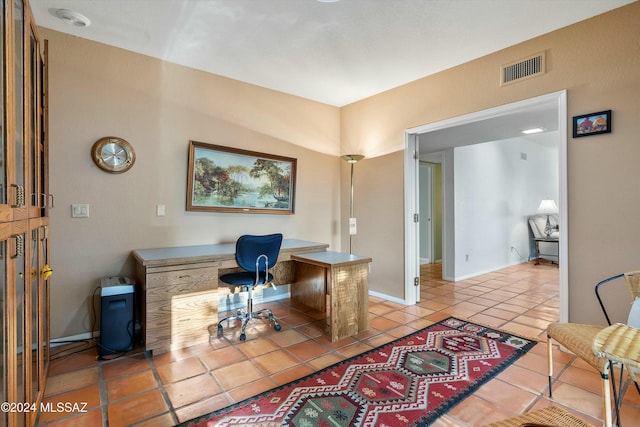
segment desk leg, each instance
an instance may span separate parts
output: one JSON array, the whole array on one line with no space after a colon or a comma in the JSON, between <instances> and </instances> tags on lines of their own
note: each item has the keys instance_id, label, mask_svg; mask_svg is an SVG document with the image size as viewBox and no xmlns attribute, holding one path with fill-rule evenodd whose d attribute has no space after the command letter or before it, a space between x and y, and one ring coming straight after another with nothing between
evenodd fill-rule
<instances>
[{"instance_id":1,"label":"desk leg","mask_svg":"<svg viewBox=\"0 0 640 427\"><path fill-rule=\"evenodd\" d=\"M322 312L326 312L326 273L325 268L304 263L296 262L295 271L295 282L291 283L290 288L291 298L294 303L298 303L306 305L314 309Z\"/></svg>"},{"instance_id":2,"label":"desk leg","mask_svg":"<svg viewBox=\"0 0 640 427\"><path fill-rule=\"evenodd\" d=\"M331 299L331 328L332 342L338 341L347 337L355 335L368 329L368 263L333 268L329 273L328 282L330 286L329 292Z\"/></svg>"}]
</instances>

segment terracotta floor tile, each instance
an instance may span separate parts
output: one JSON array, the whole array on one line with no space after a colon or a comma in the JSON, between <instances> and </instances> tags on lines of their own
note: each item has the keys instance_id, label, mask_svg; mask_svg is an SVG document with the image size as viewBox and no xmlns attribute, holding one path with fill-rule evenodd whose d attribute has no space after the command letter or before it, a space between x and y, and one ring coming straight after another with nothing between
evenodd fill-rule
<instances>
[{"instance_id":1,"label":"terracotta floor tile","mask_svg":"<svg viewBox=\"0 0 640 427\"><path fill-rule=\"evenodd\" d=\"M234 389L228 392L228 393L232 398L234 402L239 402L245 399L274 388L278 385L272 381L272 379L267 377L258 380L241 386Z\"/></svg>"},{"instance_id":2,"label":"terracotta floor tile","mask_svg":"<svg viewBox=\"0 0 640 427\"><path fill-rule=\"evenodd\" d=\"M260 369L268 375L271 375L292 366L298 365L302 362L286 350L278 350L253 358L253 363Z\"/></svg>"},{"instance_id":3,"label":"terracotta floor tile","mask_svg":"<svg viewBox=\"0 0 640 427\"><path fill-rule=\"evenodd\" d=\"M388 313L383 316L384 318L392 320L401 324L405 324L417 320L419 317L415 315L408 313L404 311L395 311L395 310L389 313Z\"/></svg>"},{"instance_id":4,"label":"terracotta floor tile","mask_svg":"<svg viewBox=\"0 0 640 427\"><path fill-rule=\"evenodd\" d=\"M99 426L103 426L103 421L102 412L100 408L88 411L88 412L66 417L66 418L51 422L46 426L57 427L76 427ZM44 422L43 420L39 420L40 423Z\"/></svg>"},{"instance_id":5,"label":"terracotta floor tile","mask_svg":"<svg viewBox=\"0 0 640 427\"><path fill-rule=\"evenodd\" d=\"M335 350L346 358L352 357L360 354L370 350L373 348L365 343L357 343Z\"/></svg>"},{"instance_id":6,"label":"terracotta floor tile","mask_svg":"<svg viewBox=\"0 0 640 427\"><path fill-rule=\"evenodd\" d=\"M138 371L148 369L150 368L150 364L143 353L135 356L127 357L107 362L102 365L102 371L105 379L110 379L118 376L125 375Z\"/></svg>"},{"instance_id":7,"label":"terracotta floor tile","mask_svg":"<svg viewBox=\"0 0 640 427\"><path fill-rule=\"evenodd\" d=\"M334 352L328 354L309 361L307 363L310 367L317 371L334 364L344 360L344 357Z\"/></svg>"},{"instance_id":8,"label":"terracotta floor tile","mask_svg":"<svg viewBox=\"0 0 640 427\"><path fill-rule=\"evenodd\" d=\"M314 372L312 369L304 365L299 365L279 372L275 374L270 377L277 385L282 385L301 378Z\"/></svg>"},{"instance_id":9,"label":"terracotta floor tile","mask_svg":"<svg viewBox=\"0 0 640 427\"><path fill-rule=\"evenodd\" d=\"M374 328L381 331L390 329L399 326L401 323L384 317L378 317L369 322L369 327Z\"/></svg>"},{"instance_id":10,"label":"terracotta floor tile","mask_svg":"<svg viewBox=\"0 0 640 427\"><path fill-rule=\"evenodd\" d=\"M488 382L477 391L474 396L481 398L493 403L498 407L504 410L517 414L524 412L536 399L537 393L527 391L497 379Z\"/></svg>"},{"instance_id":11,"label":"terracotta floor tile","mask_svg":"<svg viewBox=\"0 0 640 427\"><path fill-rule=\"evenodd\" d=\"M239 386L262 378L264 375L252 362L247 360L217 369L212 372L219 384L226 390L230 390Z\"/></svg>"},{"instance_id":12,"label":"terracotta floor tile","mask_svg":"<svg viewBox=\"0 0 640 427\"><path fill-rule=\"evenodd\" d=\"M96 366L79 370L67 372L59 375L48 377L45 390L45 396L49 396L83 387L92 384L96 384L99 382L100 378L98 366Z\"/></svg>"},{"instance_id":13,"label":"terracotta floor tile","mask_svg":"<svg viewBox=\"0 0 640 427\"><path fill-rule=\"evenodd\" d=\"M510 366L497 377L499 379L527 391L539 394L546 390L548 387L548 377L545 373L535 372L514 364Z\"/></svg>"},{"instance_id":14,"label":"terracotta floor tile","mask_svg":"<svg viewBox=\"0 0 640 427\"><path fill-rule=\"evenodd\" d=\"M65 353L59 350L52 349L51 359L49 369L49 375L54 376L68 372L96 366L97 352L95 348L90 348L85 351L65 357L61 356Z\"/></svg>"},{"instance_id":15,"label":"terracotta floor tile","mask_svg":"<svg viewBox=\"0 0 640 427\"><path fill-rule=\"evenodd\" d=\"M94 384L89 386L49 397L43 400L45 407L51 408L51 411L41 413L40 422L44 423L59 419L70 415L74 412L78 413L85 410L89 411L101 405L100 392L98 384ZM58 405L63 405L60 409Z\"/></svg>"},{"instance_id":16,"label":"terracotta floor tile","mask_svg":"<svg viewBox=\"0 0 640 427\"><path fill-rule=\"evenodd\" d=\"M206 369L201 361L199 357L190 357L192 358L184 359L156 367L156 370L163 384L167 384L205 373Z\"/></svg>"},{"instance_id":17,"label":"terracotta floor tile","mask_svg":"<svg viewBox=\"0 0 640 427\"><path fill-rule=\"evenodd\" d=\"M141 394L130 397L108 405L107 410L109 423L109 427L116 427L127 426L135 423L155 416L168 411L168 408L159 390L153 390Z\"/></svg>"},{"instance_id":18,"label":"terracotta floor tile","mask_svg":"<svg viewBox=\"0 0 640 427\"><path fill-rule=\"evenodd\" d=\"M199 357L199 358L209 370L213 370L239 362L248 359L240 350L233 346L229 346L221 349L214 350Z\"/></svg>"},{"instance_id":19,"label":"terracotta floor tile","mask_svg":"<svg viewBox=\"0 0 640 427\"><path fill-rule=\"evenodd\" d=\"M215 380L207 373L192 378L166 385L165 389L174 408L179 408L206 398L206 397L216 395L223 391Z\"/></svg>"},{"instance_id":20,"label":"terracotta floor tile","mask_svg":"<svg viewBox=\"0 0 640 427\"><path fill-rule=\"evenodd\" d=\"M184 422L219 409L221 409L233 403L222 393L183 407L176 410L176 416L180 422Z\"/></svg>"},{"instance_id":21,"label":"terracotta floor tile","mask_svg":"<svg viewBox=\"0 0 640 427\"><path fill-rule=\"evenodd\" d=\"M155 417L143 422L136 424L136 427L171 427L176 425L176 421L171 413L167 413Z\"/></svg>"},{"instance_id":22,"label":"terracotta floor tile","mask_svg":"<svg viewBox=\"0 0 640 427\"><path fill-rule=\"evenodd\" d=\"M139 372L130 375L118 377L117 378L106 382L107 395L110 402L142 392L159 387L151 369L143 371Z\"/></svg>"},{"instance_id":23,"label":"terracotta floor tile","mask_svg":"<svg viewBox=\"0 0 640 427\"><path fill-rule=\"evenodd\" d=\"M515 414L505 411L491 403L474 395L472 395L456 406L449 411L449 416L457 418L471 426L480 426L505 419L514 416Z\"/></svg>"},{"instance_id":24,"label":"terracotta floor tile","mask_svg":"<svg viewBox=\"0 0 640 427\"><path fill-rule=\"evenodd\" d=\"M306 361L317 358L328 353L333 351L333 350L322 345L315 341L307 341L288 347L286 350L302 361Z\"/></svg>"},{"instance_id":25,"label":"terracotta floor tile","mask_svg":"<svg viewBox=\"0 0 640 427\"><path fill-rule=\"evenodd\" d=\"M255 357L275 350L279 348L279 345L275 343L271 340L263 337L242 343L237 344L237 348L242 352L249 358Z\"/></svg>"},{"instance_id":26,"label":"terracotta floor tile","mask_svg":"<svg viewBox=\"0 0 640 427\"><path fill-rule=\"evenodd\" d=\"M602 419L603 407L601 394L593 393L568 384L559 382L553 385L553 401L565 406L570 407L595 418Z\"/></svg>"},{"instance_id":27,"label":"terracotta floor tile","mask_svg":"<svg viewBox=\"0 0 640 427\"><path fill-rule=\"evenodd\" d=\"M280 347L287 347L310 339L296 330L292 329L290 330L285 330L274 334L269 338Z\"/></svg>"}]
</instances>

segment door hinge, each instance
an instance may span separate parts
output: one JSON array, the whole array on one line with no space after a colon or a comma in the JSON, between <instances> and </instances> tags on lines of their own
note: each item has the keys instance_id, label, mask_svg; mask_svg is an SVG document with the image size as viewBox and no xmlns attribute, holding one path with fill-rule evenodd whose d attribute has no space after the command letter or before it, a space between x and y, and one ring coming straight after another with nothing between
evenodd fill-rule
<instances>
[{"instance_id":1,"label":"door hinge","mask_svg":"<svg viewBox=\"0 0 640 427\"><path fill-rule=\"evenodd\" d=\"M414 160L418 160L419 158L419 152L416 150L414 150L413 154L413 158Z\"/></svg>"},{"instance_id":2,"label":"door hinge","mask_svg":"<svg viewBox=\"0 0 640 427\"><path fill-rule=\"evenodd\" d=\"M418 277L414 277L414 286L419 286L420 284L420 278Z\"/></svg>"},{"instance_id":3,"label":"door hinge","mask_svg":"<svg viewBox=\"0 0 640 427\"><path fill-rule=\"evenodd\" d=\"M413 217L413 221L414 223L418 223L419 221L419 214L417 213L415 213Z\"/></svg>"}]
</instances>

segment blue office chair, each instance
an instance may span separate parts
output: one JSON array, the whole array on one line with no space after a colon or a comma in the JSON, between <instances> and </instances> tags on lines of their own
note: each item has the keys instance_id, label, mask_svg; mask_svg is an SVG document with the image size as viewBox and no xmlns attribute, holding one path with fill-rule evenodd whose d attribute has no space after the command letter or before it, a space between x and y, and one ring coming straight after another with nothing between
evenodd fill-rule
<instances>
[{"instance_id":1,"label":"blue office chair","mask_svg":"<svg viewBox=\"0 0 640 427\"><path fill-rule=\"evenodd\" d=\"M263 309L253 312L252 290L257 286L262 285L276 287L273 283L273 276L269 271L276 263L283 238L282 234L260 235L243 235L236 241L236 260L238 264L244 271L222 275L219 280L231 287L240 287L242 292L248 292L247 308L238 311L236 315L227 317L218 321L218 337L223 337L223 325L224 321L242 320L240 340L246 341L246 329L248 322L254 318L259 318L268 320L274 324L274 328L277 332L282 328L269 309Z\"/></svg>"}]
</instances>

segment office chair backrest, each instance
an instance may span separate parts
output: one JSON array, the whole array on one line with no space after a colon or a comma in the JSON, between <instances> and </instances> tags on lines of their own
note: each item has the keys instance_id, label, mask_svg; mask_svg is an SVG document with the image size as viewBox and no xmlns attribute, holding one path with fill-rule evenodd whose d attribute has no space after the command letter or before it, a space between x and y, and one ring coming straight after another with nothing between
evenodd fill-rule
<instances>
[{"instance_id":1,"label":"office chair backrest","mask_svg":"<svg viewBox=\"0 0 640 427\"><path fill-rule=\"evenodd\" d=\"M276 234L264 235L260 236L254 235L244 235L238 238L236 245L236 261L241 268L252 273L256 273L256 261L260 255L266 255L269 264L267 268L272 268L276 263L283 238L282 234L278 233ZM266 259L261 257L258 264L258 271L263 272L265 269Z\"/></svg>"}]
</instances>

